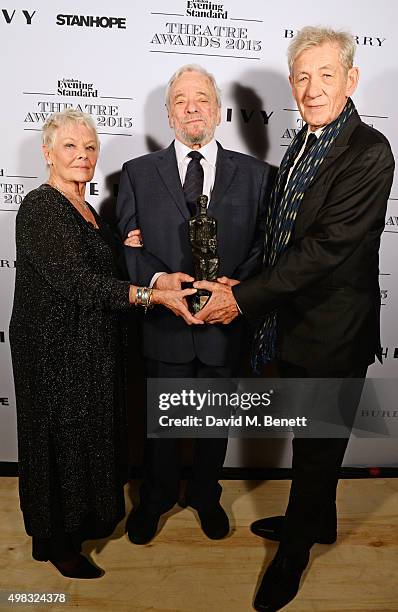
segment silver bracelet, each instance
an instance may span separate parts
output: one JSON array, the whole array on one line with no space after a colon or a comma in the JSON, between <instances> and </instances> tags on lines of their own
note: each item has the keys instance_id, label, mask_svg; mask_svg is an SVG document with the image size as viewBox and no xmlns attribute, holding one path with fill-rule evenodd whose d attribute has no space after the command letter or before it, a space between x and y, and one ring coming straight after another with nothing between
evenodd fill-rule
<instances>
[{"instance_id":1,"label":"silver bracelet","mask_svg":"<svg viewBox=\"0 0 398 612\"><path fill-rule=\"evenodd\" d=\"M151 301L152 297L153 289L146 287L137 287L135 305L144 307L146 313L147 309L152 307Z\"/></svg>"}]
</instances>

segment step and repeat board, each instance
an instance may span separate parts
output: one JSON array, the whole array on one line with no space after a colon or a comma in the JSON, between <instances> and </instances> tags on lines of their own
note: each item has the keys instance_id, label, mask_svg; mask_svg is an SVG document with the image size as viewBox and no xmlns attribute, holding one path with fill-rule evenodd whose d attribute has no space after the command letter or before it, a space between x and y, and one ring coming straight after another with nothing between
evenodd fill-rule
<instances>
[{"instance_id":1,"label":"step and repeat board","mask_svg":"<svg viewBox=\"0 0 398 612\"><path fill-rule=\"evenodd\" d=\"M278 166L286 148L302 125L288 82L286 48L298 30L305 25L321 25L351 30L357 42L356 64L360 69L360 83L353 100L363 120L385 134L396 153L398 136L397 73L398 40L395 32L398 15L398 7L390 0L358 0L353 2L315 3L311 0L275 2L226 0L221 3L189 0L150 0L146 3L96 0L58 2L53 5L41 0L16 4L10 0L3 3L0 12L1 91L0 98L0 388L0 461L17 461L15 400L9 344L8 329L12 306L15 275L15 219L20 203L28 192L46 180L47 172L41 153L41 131L43 123L51 113L70 107L89 113L95 121L101 141L101 151L96 173L86 192L87 199L101 214L112 215L121 167L126 160L167 146L173 138L164 104L165 85L173 72L185 63L198 63L214 74L222 93L222 119L215 135L224 147L247 153ZM371 366L369 376L377 378L395 378L398 371L398 327L395 320L398 307L398 190L396 180L391 194L381 248L380 279L382 310L382 339L384 363ZM289 465L288 445L274 453L276 440L264 452L264 442L251 443L249 453L247 441L235 440L230 444L227 465ZM395 440L352 440L346 460L352 465L396 465ZM375 410L390 409L380 396L375 403Z\"/></svg>"}]
</instances>

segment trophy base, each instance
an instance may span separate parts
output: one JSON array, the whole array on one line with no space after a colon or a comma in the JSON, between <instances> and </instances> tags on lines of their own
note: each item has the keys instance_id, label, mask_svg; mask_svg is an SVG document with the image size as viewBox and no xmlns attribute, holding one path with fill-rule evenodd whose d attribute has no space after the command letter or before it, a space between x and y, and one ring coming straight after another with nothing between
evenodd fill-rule
<instances>
[{"instance_id":1,"label":"trophy base","mask_svg":"<svg viewBox=\"0 0 398 612\"><path fill-rule=\"evenodd\" d=\"M205 306L211 295L211 292L203 289L198 289L196 293L190 297L190 309L193 314L196 314Z\"/></svg>"}]
</instances>

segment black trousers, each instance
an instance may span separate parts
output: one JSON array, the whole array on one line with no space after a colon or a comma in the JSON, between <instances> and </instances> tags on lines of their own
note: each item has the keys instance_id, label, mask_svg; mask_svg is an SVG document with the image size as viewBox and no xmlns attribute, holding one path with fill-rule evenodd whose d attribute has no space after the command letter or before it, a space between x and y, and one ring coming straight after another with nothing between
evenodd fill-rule
<instances>
[{"instance_id":1,"label":"black trousers","mask_svg":"<svg viewBox=\"0 0 398 612\"><path fill-rule=\"evenodd\" d=\"M181 471L181 439L148 439L146 442L144 460L144 480L140 490L140 501L151 511L161 513L166 512L173 507L179 498L179 494ZM228 442L227 438L194 439L192 477L188 483L186 494L186 503L198 510L205 510L219 501L222 489L218 481L224 461ZM147 377L154 378L228 378L233 375L231 367L223 366L209 366L196 359L187 363L170 363L151 360L147 360Z\"/></svg>"},{"instance_id":2,"label":"black trousers","mask_svg":"<svg viewBox=\"0 0 398 612\"><path fill-rule=\"evenodd\" d=\"M336 494L339 472L349 440L349 436L342 438L307 438L297 437L293 438L292 481L288 505L286 512L286 528L282 546L287 553L296 554L305 547L310 548L320 530L326 529L329 533L336 530ZM347 371L337 371L325 374L315 370L310 370L282 361L278 367L283 378L331 378L342 379L340 385L336 385L336 408L346 412L346 425L352 425L359 404L368 365L359 365Z\"/></svg>"}]
</instances>

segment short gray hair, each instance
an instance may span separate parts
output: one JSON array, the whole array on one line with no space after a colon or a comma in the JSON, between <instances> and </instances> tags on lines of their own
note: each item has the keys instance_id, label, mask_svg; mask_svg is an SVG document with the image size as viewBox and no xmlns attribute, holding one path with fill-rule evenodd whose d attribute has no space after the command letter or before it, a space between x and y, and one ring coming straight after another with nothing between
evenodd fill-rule
<instances>
[{"instance_id":1,"label":"short gray hair","mask_svg":"<svg viewBox=\"0 0 398 612\"><path fill-rule=\"evenodd\" d=\"M97 130L94 122L92 118L89 114L70 108L68 108L60 112L55 113L49 116L45 122L42 129L42 140L43 144L52 150L54 144L57 130L62 127L69 124L80 124L85 126L93 132L99 150L100 145Z\"/></svg>"},{"instance_id":2,"label":"short gray hair","mask_svg":"<svg viewBox=\"0 0 398 612\"><path fill-rule=\"evenodd\" d=\"M293 73L293 65L296 58L305 50L327 43L338 46L340 50L340 62L347 72L353 65L356 47L353 35L349 32L340 30L338 31L330 28L320 27L306 26L299 31L290 44L288 48L288 63L290 75Z\"/></svg>"},{"instance_id":3,"label":"short gray hair","mask_svg":"<svg viewBox=\"0 0 398 612\"><path fill-rule=\"evenodd\" d=\"M221 93L213 75L206 70L201 66L197 64L186 64L178 69L171 77L166 87L165 96L165 103L168 111L170 107L170 94L171 88L174 82L183 74L187 72L196 72L201 74L208 78L210 82L214 89L218 106L221 107Z\"/></svg>"}]
</instances>

